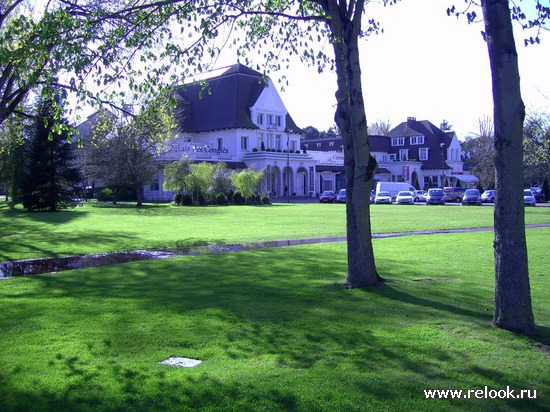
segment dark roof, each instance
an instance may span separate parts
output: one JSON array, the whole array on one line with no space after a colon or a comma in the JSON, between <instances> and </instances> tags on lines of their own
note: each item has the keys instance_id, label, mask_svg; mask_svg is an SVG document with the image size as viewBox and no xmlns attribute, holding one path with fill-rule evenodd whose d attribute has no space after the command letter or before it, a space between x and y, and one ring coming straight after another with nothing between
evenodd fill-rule
<instances>
[{"instance_id":1,"label":"dark roof","mask_svg":"<svg viewBox=\"0 0 550 412\"><path fill-rule=\"evenodd\" d=\"M301 141L301 147L302 149L322 151L343 151L343 141L342 137L335 137L329 138L306 139ZM370 148L371 151L380 152L389 152L391 148L390 139L384 136L368 136Z\"/></svg>"},{"instance_id":2,"label":"dark roof","mask_svg":"<svg viewBox=\"0 0 550 412\"><path fill-rule=\"evenodd\" d=\"M401 137L424 136L424 144L418 145L410 145L410 139L405 139L405 146L393 146L391 152L398 153L399 149L409 149L409 159L419 159L419 148L429 148L428 160L424 161L420 169L441 169L442 165L442 160L441 155L433 154L441 152L441 143L443 143L445 148L448 148L452 141L454 133L446 133L430 122L425 120L419 122L414 118L408 118L406 122L403 122L386 134L390 138ZM445 162L445 170L450 168Z\"/></svg>"},{"instance_id":3,"label":"dark roof","mask_svg":"<svg viewBox=\"0 0 550 412\"><path fill-rule=\"evenodd\" d=\"M326 172L326 171L338 173L344 172L344 166L336 165L317 165L316 168L316 172Z\"/></svg>"},{"instance_id":4,"label":"dark roof","mask_svg":"<svg viewBox=\"0 0 550 412\"><path fill-rule=\"evenodd\" d=\"M181 130L185 132L205 132L217 130L240 128L249 129L256 129L260 128L252 121L249 108L254 105L261 94L268 85L268 79L260 73L241 64L236 64L213 72L213 77L207 78L205 82L199 82L182 86L177 89L177 98L180 103ZM291 117L287 114L286 120L287 127L298 133L302 133Z\"/></svg>"}]
</instances>

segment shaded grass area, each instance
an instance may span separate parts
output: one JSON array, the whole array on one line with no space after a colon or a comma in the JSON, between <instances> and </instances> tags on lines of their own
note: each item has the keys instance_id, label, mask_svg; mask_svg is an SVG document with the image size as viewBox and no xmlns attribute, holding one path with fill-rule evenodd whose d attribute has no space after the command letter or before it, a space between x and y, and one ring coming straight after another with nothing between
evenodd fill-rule
<instances>
[{"instance_id":1,"label":"shaded grass area","mask_svg":"<svg viewBox=\"0 0 550 412\"><path fill-rule=\"evenodd\" d=\"M528 229L533 302L539 337L532 340L490 327L493 305L492 233L477 233L382 239L374 241L379 273L390 282L369 291L341 288L346 269L346 243L302 246L153 261L4 280L0 283L0 410L179 410L246 411L279 410L312 411L418 410L549 410L550 358L547 346L550 342L550 280L545 266L550 229ZM537 400L482 399L424 400L423 389L482 389L486 386L498 390L507 388L537 390ZM205 363L193 369L173 368L157 364L172 355L202 359Z\"/></svg>"},{"instance_id":2,"label":"shaded grass area","mask_svg":"<svg viewBox=\"0 0 550 412\"><path fill-rule=\"evenodd\" d=\"M98 203L90 203L70 210L52 213L30 213L8 204L0 204L0 261L41 257L55 257L142 249L173 248L203 245L218 245L287 239L301 239L345 236L345 204L277 204L265 206L187 207L178 207L167 204L150 204L138 209L132 204L115 205ZM481 227L493 227L493 207L421 206L373 205L371 209L373 233L395 233L416 231ZM550 208L539 207L526 209L526 223L550 223Z\"/></svg>"}]
</instances>

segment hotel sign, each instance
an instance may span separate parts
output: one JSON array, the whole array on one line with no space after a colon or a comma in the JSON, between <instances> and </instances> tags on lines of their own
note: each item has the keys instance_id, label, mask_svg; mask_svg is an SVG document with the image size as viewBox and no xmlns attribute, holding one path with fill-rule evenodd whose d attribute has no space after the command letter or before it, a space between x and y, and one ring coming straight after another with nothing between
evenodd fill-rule
<instances>
[{"instance_id":1,"label":"hotel sign","mask_svg":"<svg viewBox=\"0 0 550 412\"><path fill-rule=\"evenodd\" d=\"M178 159L185 155L194 158L194 157L209 156L213 155L216 156L229 153L229 149L225 147L219 148L211 147L204 144L182 143L173 142L164 146L163 149L159 155L162 158Z\"/></svg>"}]
</instances>

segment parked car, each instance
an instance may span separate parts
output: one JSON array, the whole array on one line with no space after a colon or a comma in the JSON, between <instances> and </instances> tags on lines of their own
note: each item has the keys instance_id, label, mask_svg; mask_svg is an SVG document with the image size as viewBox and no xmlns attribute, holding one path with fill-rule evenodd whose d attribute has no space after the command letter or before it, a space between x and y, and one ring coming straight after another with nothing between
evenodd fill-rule
<instances>
[{"instance_id":1,"label":"parked car","mask_svg":"<svg viewBox=\"0 0 550 412\"><path fill-rule=\"evenodd\" d=\"M335 192L330 190L328 191L323 191L319 199L321 204L322 203L334 203L336 200L336 196L337 196Z\"/></svg>"},{"instance_id":2,"label":"parked car","mask_svg":"<svg viewBox=\"0 0 550 412\"><path fill-rule=\"evenodd\" d=\"M486 202L493 203L495 202L496 195L496 191L494 190L485 190L481 196L481 201L484 203L488 203Z\"/></svg>"},{"instance_id":3,"label":"parked car","mask_svg":"<svg viewBox=\"0 0 550 412\"><path fill-rule=\"evenodd\" d=\"M469 189L465 191L462 201L462 205L477 205L481 206L482 204L481 195L479 190L477 189Z\"/></svg>"},{"instance_id":4,"label":"parked car","mask_svg":"<svg viewBox=\"0 0 550 412\"><path fill-rule=\"evenodd\" d=\"M445 204L445 195L442 189L437 188L433 188L428 190L428 193L426 197L426 205Z\"/></svg>"},{"instance_id":5,"label":"parked car","mask_svg":"<svg viewBox=\"0 0 550 412\"><path fill-rule=\"evenodd\" d=\"M425 202L427 193L426 191L419 190L415 190L413 195L415 203L416 202Z\"/></svg>"},{"instance_id":6,"label":"parked car","mask_svg":"<svg viewBox=\"0 0 550 412\"><path fill-rule=\"evenodd\" d=\"M466 188L458 187L445 187L444 186L443 191L445 195L445 201L459 203L461 202L464 194L467 189Z\"/></svg>"},{"instance_id":7,"label":"parked car","mask_svg":"<svg viewBox=\"0 0 550 412\"><path fill-rule=\"evenodd\" d=\"M534 195L533 194L531 189L524 189L524 204L527 206L536 206L536 199Z\"/></svg>"},{"instance_id":8,"label":"parked car","mask_svg":"<svg viewBox=\"0 0 550 412\"><path fill-rule=\"evenodd\" d=\"M376 186L375 192L378 193L384 191L389 192L393 200L395 200L398 192L403 191L413 191L416 189L408 183L400 182L378 182Z\"/></svg>"},{"instance_id":9,"label":"parked car","mask_svg":"<svg viewBox=\"0 0 550 412\"><path fill-rule=\"evenodd\" d=\"M370 197L370 202L371 204L374 203L375 199L375 191L373 190L371 190Z\"/></svg>"},{"instance_id":10,"label":"parked car","mask_svg":"<svg viewBox=\"0 0 550 412\"><path fill-rule=\"evenodd\" d=\"M541 188L539 187L531 187L531 191L536 200L537 203L540 203L545 202L545 196Z\"/></svg>"},{"instance_id":11,"label":"parked car","mask_svg":"<svg viewBox=\"0 0 550 412\"><path fill-rule=\"evenodd\" d=\"M339 203L346 203L346 198L347 200L346 193L346 189L341 189L338 193L336 197L336 202Z\"/></svg>"},{"instance_id":12,"label":"parked car","mask_svg":"<svg viewBox=\"0 0 550 412\"><path fill-rule=\"evenodd\" d=\"M396 197L396 203L399 204L413 204L414 202L413 193L409 191L399 191Z\"/></svg>"},{"instance_id":13,"label":"parked car","mask_svg":"<svg viewBox=\"0 0 550 412\"><path fill-rule=\"evenodd\" d=\"M376 194L374 202L376 204L392 204L392 199L390 193L387 191L381 191Z\"/></svg>"}]
</instances>

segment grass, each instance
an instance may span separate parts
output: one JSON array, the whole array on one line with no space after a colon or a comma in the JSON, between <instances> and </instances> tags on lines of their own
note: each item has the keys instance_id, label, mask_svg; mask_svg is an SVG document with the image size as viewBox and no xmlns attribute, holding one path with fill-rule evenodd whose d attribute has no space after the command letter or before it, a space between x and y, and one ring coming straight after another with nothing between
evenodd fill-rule
<instances>
[{"instance_id":1,"label":"grass","mask_svg":"<svg viewBox=\"0 0 550 412\"><path fill-rule=\"evenodd\" d=\"M177 207L166 204L151 204L139 209L132 204L111 205L94 203L66 211L53 213L28 213L20 208L0 203L0 261L30 258L76 255L129 250L182 247L187 246L242 243L271 240L345 236L345 204L276 204L269 206L245 207L232 206L222 207ZM373 233L395 233L431 229L450 229L480 227L492 227L493 207L467 207L449 206L443 207L374 205L371 209ZM550 208L539 207L526 209L526 223L550 223Z\"/></svg>"},{"instance_id":2,"label":"grass","mask_svg":"<svg viewBox=\"0 0 550 412\"><path fill-rule=\"evenodd\" d=\"M547 272L549 228L527 230L532 297L538 337L530 339L491 327L494 289L492 233L467 233L378 239L374 241L378 271L390 281L369 291L341 288L346 272L346 243L338 243L290 247L132 263L2 280L0 286L0 411L194 411L357 411L372 410L481 411L550 410L550 279ZM342 236L343 205L311 205L227 208L172 208L166 205L152 205L140 210L126 206L87 205L69 212L32 214L6 207L0 209L1 251L7 256L54 254L123 246L134 249L157 244L237 242L284 238ZM373 206L374 232L491 226L492 208ZM486 386L491 390L537 390L537 399L424 399L424 389L482 389ZM172 355L202 359L204 364L190 370L157 364ZM548 222L550 208L527 209L526 220L530 223ZM263 226L261 234L252 227L253 222Z\"/></svg>"},{"instance_id":3,"label":"grass","mask_svg":"<svg viewBox=\"0 0 550 412\"><path fill-rule=\"evenodd\" d=\"M540 338L531 340L491 327L493 286L491 233L479 233L424 236L374 240L379 272L391 281L370 291L343 289L338 283L345 278L345 243L301 246L143 262L3 280L0 289L0 346L0 410L24 410L166 410L259 411L263 410L328 411L400 410L548 410L550 406L550 356L546 345L550 340L550 281L544 264L550 229L528 229L534 309ZM537 399L526 400L484 399L424 400L423 389L484 389L537 389ZM203 359L203 364L193 369L175 368L157 364L172 355Z\"/></svg>"}]
</instances>

